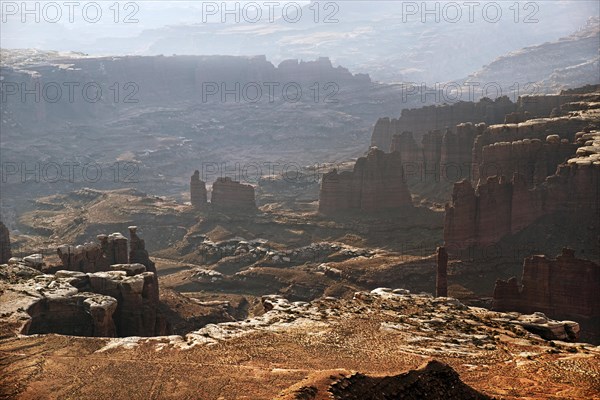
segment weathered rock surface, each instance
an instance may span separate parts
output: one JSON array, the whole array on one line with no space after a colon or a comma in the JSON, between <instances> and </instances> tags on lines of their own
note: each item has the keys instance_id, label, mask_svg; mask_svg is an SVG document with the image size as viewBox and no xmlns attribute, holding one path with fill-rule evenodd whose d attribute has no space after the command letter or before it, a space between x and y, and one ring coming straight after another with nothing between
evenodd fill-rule
<instances>
[{"instance_id":1,"label":"weathered rock surface","mask_svg":"<svg viewBox=\"0 0 600 400\"><path fill-rule=\"evenodd\" d=\"M211 202L213 208L231 211L251 211L256 209L254 186L234 181L229 177L219 177L213 184Z\"/></svg>"},{"instance_id":2,"label":"weathered rock surface","mask_svg":"<svg viewBox=\"0 0 600 400\"><path fill-rule=\"evenodd\" d=\"M0 264L7 263L12 256L10 241L10 234L8 229L1 220L0 222Z\"/></svg>"},{"instance_id":3,"label":"weathered rock surface","mask_svg":"<svg viewBox=\"0 0 600 400\"><path fill-rule=\"evenodd\" d=\"M336 169L323 176L319 199L319 212L325 214L332 214L347 211L356 211L375 212L406 207L412 207L412 200L405 181L400 153L396 152L387 154L380 150L372 148L366 157L359 158L354 167L353 171L346 171L339 173Z\"/></svg>"},{"instance_id":4,"label":"weathered rock surface","mask_svg":"<svg viewBox=\"0 0 600 400\"><path fill-rule=\"evenodd\" d=\"M576 258L573 250L565 248L562 253L555 259L551 259L544 256L532 256L525 259L523 265L522 285L519 285L516 278L497 281L494 291L493 309L501 311L515 311L527 313L540 312L555 318L564 318L573 319L584 324L588 327L599 331L600 325L600 271L600 265L588 260Z\"/></svg>"}]
</instances>

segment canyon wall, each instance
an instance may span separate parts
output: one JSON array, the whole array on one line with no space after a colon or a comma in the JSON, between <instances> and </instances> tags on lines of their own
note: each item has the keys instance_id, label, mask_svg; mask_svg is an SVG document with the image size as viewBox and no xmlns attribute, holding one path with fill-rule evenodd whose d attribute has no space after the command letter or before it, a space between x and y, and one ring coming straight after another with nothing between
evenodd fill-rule
<instances>
[{"instance_id":1,"label":"canyon wall","mask_svg":"<svg viewBox=\"0 0 600 400\"><path fill-rule=\"evenodd\" d=\"M483 99L478 103L461 102L451 105L423 107L419 109L403 110L400 119L381 118L376 122L372 136L372 145L384 151L396 151L400 153L409 181L456 182L466 177L476 183L480 180L485 181L489 176L504 175L509 178L516 172L524 175L530 187L556 172L556 167L575 151L575 133L595 125L597 117L589 114L578 112L598 108L600 103L600 93L586 92L582 93L564 93L553 95L537 95L521 96L514 105L506 96L495 100Z\"/></svg>"},{"instance_id":2,"label":"canyon wall","mask_svg":"<svg viewBox=\"0 0 600 400\"><path fill-rule=\"evenodd\" d=\"M507 281L503 280L498 280L495 287L492 309L500 311L516 311L524 313L542 312L553 318L566 318L581 322L584 329L588 328L595 332L600 326L600 265L588 260L576 258L573 249L564 248L560 256L553 259L538 255L531 256L525 259L523 265L522 286L519 285L516 278L512 278Z\"/></svg>"},{"instance_id":3,"label":"canyon wall","mask_svg":"<svg viewBox=\"0 0 600 400\"><path fill-rule=\"evenodd\" d=\"M8 261L12 256L10 241L10 233L8 229L1 220L0 222L0 264L4 264L8 262Z\"/></svg>"},{"instance_id":4,"label":"canyon wall","mask_svg":"<svg viewBox=\"0 0 600 400\"><path fill-rule=\"evenodd\" d=\"M503 176L489 177L474 188L470 182L465 180L454 185L451 203L447 204L444 225L444 239L449 252L476 246L484 247L496 243L506 236L515 234L531 224L541 217L561 211L587 213L590 218L598 218L600 203L600 131L577 133L577 140L588 145L579 148L575 157L560 165L555 174L546 178L542 184L529 188L526 177L516 172L510 182Z\"/></svg>"},{"instance_id":5,"label":"canyon wall","mask_svg":"<svg viewBox=\"0 0 600 400\"><path fill-rule=\"evenodd\" d=\"M412 201L404 177L401 157L399 152L388 153L372 148L366 156L358 159L352 171L346 171L339 173L335 170L323 175L319 199L319 212L323 214L331 214L348 211L354 211L375 212L406 207L412 207Z\"/></svg>"}]
</instances>

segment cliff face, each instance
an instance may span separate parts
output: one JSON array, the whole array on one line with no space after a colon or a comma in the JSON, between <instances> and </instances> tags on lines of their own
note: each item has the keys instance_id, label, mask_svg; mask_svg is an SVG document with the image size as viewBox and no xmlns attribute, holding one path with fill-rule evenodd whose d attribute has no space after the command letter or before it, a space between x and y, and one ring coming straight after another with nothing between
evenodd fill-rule
<instances>
[{"instance_id":1,"label":"cliff face","mask_svg":"<svg viewBox=\"0 0 600 400\"><path fill-rule=\"evenodd\" d=\"M250 185L234 181L228 177L221 178L220 176L213 184L212 191L211 203L214 208L232 211L237 210L255 210L256 208L254 187Z\"/></svg>"},{"instance_id":2,"label":"cliff face","mask_svg":"<svg viewBox=\"0 0 600 400\"><path fill-rule=\"evenodd\" d=\"M505 115L517 110L517 106L505 96L492 100L485 98L476 103L472 102L459 102L451 105L435 106L428 106L416 109L403 109L399 119L381 118L376 122L373 132L371 145L388 152L394 135L406 131L412 131L418 141L427 133L436 130L450 128L465 122L496 124L504 122Z\"/></svg>"},{"instance_id":3,"label":"cliff face","mask_svg":"<svg viewBox=\"0 0 600 400\"><path fill-rule=\"evenodd\" d=\"M582 322L582 327L596 330L600 327L598 323L600 316L600 265L590 261L576 258L572 249L563 249L563 253L555 259L551 259L544 256L533 256L526 258L523 265L522 286L518 285L517 279L513 278L507 281L498 280L494 290L493 310L526 312L542 312L554 318L567 318Z\"/></svg>"},{"instance_id":4,"label":"cliff face","mask_svg":"<svg viewBox=\"0 0 600 400\"><path fill-rule=\"evenodd\" d=\"M467 180L455 185L451 203L446 205L446 213L444 225L444 239L449 250L465 249L471 246L486 246L496 243L505 236L514 234L533 223L542 216L560 211L588 213L591 219L599 217L600 190L600 132L595 131L590 133L578 132L578 140L589 144L577 150L577 156L558 167L555 175L547 177L543 183L531 189L528 188L527 179L522 175L515 173L510 183L502 176L489 177L485 183L480 183L475 190Z\"/></svg>"},{"instance_id":5,"label":"cliff face","mask_svg":"<svg viewBox=\"0 0 600 400\"><path fill-rule=\"evenodd\" d=\"M515 173L523 175L529 187L544 182L546 177L554 174L558 165L566 161L577 150L577 144L569 143L567 139L561 140L558 135L549 135L545 141L538 139L527 139L510 142L499 142L482 147L481 163L477 166L477 177L483 179L492 176L498 175L511 176Z\"/></svg>"},{"instance_id":6,"label":"cliff face","mask_svg":"<svg viewBox=\"0 0 600 400\"><path fill-rule=\"evenodd\" d=\"M0 221L0 264L7 263L12 256L10 241L10 234L8 228L4 224L4 223Z\"/></svg>"},{"instance_id":7,"label":"cliff face","mask_svg":"<svg viewBox=\"0 0 600 400\"><path fill-rule=\"evenodd\" d=\"M483 122L476 125L469 123L464 123L458 124L454 130L447 129L442 139L439 163L441 178L447 181L455 182L465 178L470 178L471 174L472 153L472 149L475 138L484 132L486 126Z\"/></svg>"},{"instance_id":8,"label":"cliff face","mask_svg":"<svg viewBox=\"0 0 600 400\"><path fill-rule=\"evenodd\" d=\"M335 170L323 175L319 199L319 213L330 214L346 211L356 211L375 212L390 209L395 209L412 206L412 201L404 177L401 157L398 152L386 153L377 149L371 149L366 157L362 157L358 159L352 172L346 171L339 173Z\"/></svg>"}]
</instances>

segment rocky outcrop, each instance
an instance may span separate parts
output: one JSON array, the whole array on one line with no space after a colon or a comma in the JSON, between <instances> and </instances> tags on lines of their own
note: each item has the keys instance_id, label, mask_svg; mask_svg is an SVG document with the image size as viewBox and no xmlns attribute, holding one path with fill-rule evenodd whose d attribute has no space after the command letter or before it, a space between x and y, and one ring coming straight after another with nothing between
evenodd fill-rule
<instances>
[{"instance_id":1,"label":"rocky outcrop","mask_svg":"<svg viewBox=\"0 0 600 400\"><path fill-rule=\"evenodd\" d=\"M512 278L506 281L502 280L497 280L494 292L493 309L501 311L516 311L526 313L541 312L555 318L566 318L585 323L590 321L596 325L594 329L600 328L600 298L598 294L600 290L600 265L588 260L576 258L573 250L565 248L555 260L542 255L535 255L525 259L523 265L522 285L519 285L516 278Z\"/></svg>"},{"instance_id":2,"label":"rocky outcrop","mask_svg":"<svg viewBox=\"0 0 600 400\"><path fill-rule=\"evenodd\" d=\"M109 271L111 265L116 264L141 263L146 267L148 271L156 272L154 264L150 259L146 250L144 241L137 236L137 227L129 226L130 238L130 250L128 250L128 239L118 232L108 235L102 234L97 236L98 243L89 242L82 245L62 245L57 248L57 254L61 260L63 269L73 271L90 272Z\"/></svg>"},{"instance_id":3,"label":"rocky outcrop","mask_svg":"<svg viewBox=\"0 0 600 400\"><path fill-rule=\"evenodd\" d=\"M200 180L200 174L197 169L191 177L190 186L190 197L192 206L199 209L206 207L207 203L207 196L206 185L204 181Z\"/></svg>"},{"instance_id":4,"label":"rocky outcrop","mask_svg":"<svg viewBox=\"0 0 600 400\"><path fill-rule=\"evenodd\" d=\"M375 377L357 373L337 380L329 387L328 392L333 394L333 398L343 400L366 399L402 399L411 400L436 399L459 400L486 400L492 398L477 391L463 382L457 372L448 365L432 359L417 369L393 376ZM299 396L294 399L315 399L320 397L313 397Z\"/></svg>"},{"instance_id":5,"label":"rocky outcrop","mask_svg":"<svg viewBox=\"0 0 600 400\"><path fill-rule=\"evenodd\" d=\"M27 309L27 313L32 317L22 334L36 334L53 333L77 336L104 337L117 337L115 324L113 318L114 313L117 308L117 300L111 297L87 292L83 292L68 296L59 296L45 297L35 303Z\"/></svg>"},{"instance_id":6,"label":"rocky outcrop","mask_svg":"<svg viewBox=\"0 0 600 400\"><path fill-rule=\"evenodd\" d=\"M10 234L8 229L1 220L0 222L0 264L7 263L12 256L10 241Z\"/></svg>"},{"instance_id":7,"label":"rocky outcrop","mask_svg":"<svg viewBox=\"0 0 600 400\"><path fill-rule=\"evenodd\" d=\"M213 208L218 209L232 211L251 211L256 209L255 196L255 192L253 186L235 181L228 177L219 177L213 184L211 202Z\"/></svg>"},{"instance_id":8,"label":"rocky outcrop","mask_svg":"<svg viewBox=\"0 0 600 400\"><path fill-rule=\"evenodd\" d=\"M444 238L446 246L450 252L475 246L488 246L497 242L505 236L515 234L531 224L541 217L561 211L585 213L591 218L597 218L599 214L600 194L598 190L600 186L600 132L596 131L589 133L577 133L579 142L585 141L588 145L577 150L577 156L568 160L568 162L559 166L555 174L546 178L542 184L530 189L526 177L515 173L511 182L501 176L488 177L485 183L480 183L475 190L467 180L455 184L451 203L446 205L446 212L444 226Z\"/></svg>"},{"instance_id":9,"label":"rocky outcrop","mask_svg":"<svg viewBox=\"0 0 600 400\"><path fill-rule=\"evenodd\" d=\"M398 152L388 153L372 148L366 157L359 158L355 164L353 171L346 171L339 173L335 170L325 174L322 179L319 201L319 212L323 214L333 214L348 211L354 211L375 212L406 207L412 207L412 201L404 178L402 162Z\"/></svg>"}]
</instances>

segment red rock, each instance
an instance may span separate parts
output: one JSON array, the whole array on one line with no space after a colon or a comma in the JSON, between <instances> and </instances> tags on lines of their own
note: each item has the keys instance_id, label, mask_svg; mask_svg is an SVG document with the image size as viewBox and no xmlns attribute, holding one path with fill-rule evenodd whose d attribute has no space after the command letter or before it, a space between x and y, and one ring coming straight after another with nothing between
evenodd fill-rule
<instances>
[{"instance_id":1,"label":"red rock","mask_svg":"<svg viewBox=\"0 0 600 400\"><path fill-rule=\"evenodd\" d=\"M500 311L516 311L524 313L541 312L553 318L561 318L572 319L581 323L583 327L599 332L598 320L600 312L600 265L588 260L576 258L573 250L564 248L562 254L555 259L551 259L544 256L536 255L526 258L523 264L522 287L518 285L516 278L512 278L508 281L498 280L494 290L493 309Z\"/></svg>"},{"instance_id":2,"label":"red rock","mask_svg":"<svg viewBox=\"0 0 600 400\"><path fill-rule=\"evenodd\" d=\"M451 204L447 204L444 226L444 238L446 246L453 251L468 248L472 246L486 246L496 243L505 236L513 235L533 223L541 217L560 211L587 213L590 218L598 219L600 212L600 190L600 161L590 165L588 160L573 159L559 167L556 174L547 178L544 183L529 190L523 175L515 174L511 182L506 182L504 178L490 177L474 191L470 183L465 181L455 184Z\"/></svg>"}]
</instances>

